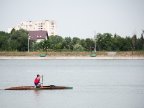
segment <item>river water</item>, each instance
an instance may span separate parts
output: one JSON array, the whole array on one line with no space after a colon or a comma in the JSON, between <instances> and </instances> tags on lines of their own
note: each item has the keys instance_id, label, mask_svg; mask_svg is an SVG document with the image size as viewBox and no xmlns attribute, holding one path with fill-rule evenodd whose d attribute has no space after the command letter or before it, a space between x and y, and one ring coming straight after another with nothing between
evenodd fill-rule
<instances>
[{"instance_id":1,"label":"river water","mask_svg":"<svg viewBox=\"0 0 144 108\"><path fill-rule=\"evenodd\" d=\"M0 89L14 86L33 85L33 81L37 73L44 76L44 85L59 85L70 86L74 88L71 90L58 90L28 91L10 91L0 90L0 108L144 108L144 60L0 60Z\"/></svg>"}]
</instances>

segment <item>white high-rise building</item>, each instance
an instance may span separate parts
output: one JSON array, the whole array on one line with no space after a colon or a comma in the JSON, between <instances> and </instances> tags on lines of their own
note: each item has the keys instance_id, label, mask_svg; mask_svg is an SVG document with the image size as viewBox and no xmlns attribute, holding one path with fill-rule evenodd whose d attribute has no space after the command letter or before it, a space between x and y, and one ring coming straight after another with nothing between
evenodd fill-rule
<instances>
[{"instance_id":1,"label":"white high-rise building","mask_svg":"<svg viewBox=\"0 0 144 108\"><path fill-rule=\"evenodd\" d=\"M47 31L49 36L54 35L56 35L56 25L54 21L50 20L42 20L38 21L26 21L22 22L16 26L8 30L9 33L13 28L16 30L25 29L23 30L32 31L37 31L42 30L43 31Z\"/></svg>"}]
</instances>

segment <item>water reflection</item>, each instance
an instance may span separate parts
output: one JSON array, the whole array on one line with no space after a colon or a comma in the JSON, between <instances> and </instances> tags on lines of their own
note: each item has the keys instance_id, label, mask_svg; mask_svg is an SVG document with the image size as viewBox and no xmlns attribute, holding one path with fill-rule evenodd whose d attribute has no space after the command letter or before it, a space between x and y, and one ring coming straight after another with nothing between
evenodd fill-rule
<instances>
[{"instance_id":1,"label":"water reflection","mask_svg":"<svg viewBox=\"0 0 144 108\"><path fill-rule=\"evenodd\" d=\"M34 90L34 92L35 96L39 96L40 94L40 90Z\"/></svg>"}]
</instances>

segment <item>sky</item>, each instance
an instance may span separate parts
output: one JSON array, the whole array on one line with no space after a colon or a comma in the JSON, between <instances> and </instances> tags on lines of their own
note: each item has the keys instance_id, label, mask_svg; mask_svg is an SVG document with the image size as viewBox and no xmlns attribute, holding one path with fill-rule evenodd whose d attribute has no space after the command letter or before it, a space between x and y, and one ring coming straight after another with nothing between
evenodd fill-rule
<instances>
[{"instance_id":1,"label":"sky","mask_svg":"<svg viewBox=\"0 0 144 108\"><path fill-rule=\"evenodd\" d=\"M139 38L141 36L140 35L144 29L144 0L0 0L0 14L1 12L0 21L0 31L7 31L8 29L9 28L14 26L18 24L23 21L27 21L32 20L32 21L41 20L54 20L56 23L56 30L58 35L65 37L70 37L89 38L93 38L94 35L98 33L108 33L115 34L115 33L121 36L131 36L136 33Z\"/></svg>"}]
</instances>

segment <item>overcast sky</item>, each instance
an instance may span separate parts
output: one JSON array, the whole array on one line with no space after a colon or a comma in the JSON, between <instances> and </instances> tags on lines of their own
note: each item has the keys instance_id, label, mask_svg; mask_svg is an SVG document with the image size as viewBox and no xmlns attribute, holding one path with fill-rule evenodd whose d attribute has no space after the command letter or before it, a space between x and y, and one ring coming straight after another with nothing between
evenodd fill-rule
<instances>
[{"instance_id":1,"label":"overcast sky","mask_svg":"<svg viewBox=\"0 0 144 108\"><path fill-rule=\"evenodd\" d=\"M36 20L53 20L56 22L57 26L57 33L58 35L66 37L67 36L74 37L74 36L82 38L88 38L86 37L92 38L94 34L94 32L99 33L104 33L108 32L113 34L116 33L123 36L130 36L134 34L140 35L142 30L144 29L144 0L0 0L0 31L7 31L8 28L16 25L23 21Z\"/></svg>"}]
</instances>

